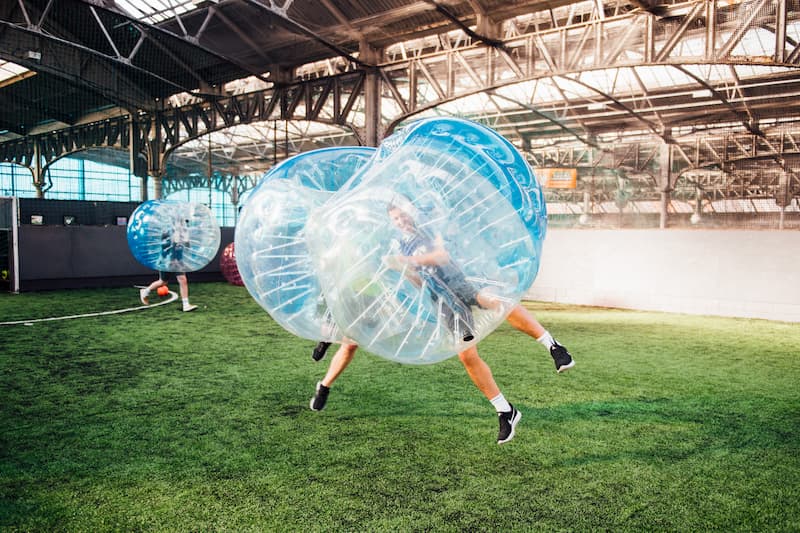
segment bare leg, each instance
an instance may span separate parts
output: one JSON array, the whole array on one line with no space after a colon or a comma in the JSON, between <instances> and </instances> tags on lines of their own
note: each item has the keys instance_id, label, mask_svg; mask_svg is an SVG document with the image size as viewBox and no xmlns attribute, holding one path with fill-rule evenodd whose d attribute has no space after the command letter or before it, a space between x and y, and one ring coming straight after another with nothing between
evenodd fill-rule
<instances>
[{"instance_id":1,"label":"bare leg","mask_svg":"<svg viewBox=\"0 0 800 533\"><path fill-rule=\"evenodd\" d=\"M140 301L145 305L149 305L149 296L152 291L156 290L160 287L166 285L166 281L165 281L160 277L145 288L139 290L140 297Z\"/></svg>"},{"instance_id":2,"label":"bare leg","mask_svg":"<svg viewBox=\"0 0 800 533\"><path fill-rule=\"evenodd\" d=\"M342 343L339 348L331 360L326 374L322 381L317 384L314 396L312 397L309 405L311 410L316 411L320 411L324 409L326 404L330 388L339 375L344 371L352 360L359 345Z\"/></svg>"},{"instance_id":3,"label":"bare leg","mask_svg":"<svg viewBox=\"0 0 800 533\"><path fill-rule=\"evenodd\" d=\"M538 340L546 331L530 311L520 304L516 304L507 317L507 320L512 327ZM482 290L478 294L476 298L481 307L498 311L501 309L502 304L500 300L486 290Z\"/></svg>"},{"instance_id":4,"label":"bare leg","mask_svg":"<svg viewBox=\"0 0 800 533\"><path fill-rule=\"evenodd\" d=\"M197 309L197 306L190 304L189 299L189 295L188 282L187 277L185 273L176 273L176 278L178 282L180 294L182 302L182 311L187 312Z\"/></svg>"},{"instance_id":5,"label":"bare leg","mask_svg":"<svg viewBox=\"0 0 800 533\"><path fill-rule=\"evenodd\" d=\"M357 350L358 345L352 344L341 344L331 361L327 372L321 383L326 387L331 387L334 382L338 377L346 368L352 360Z\"/></svg>"},{"instance_id":6,"label":"bare leg","mask_svg":"<svg viewBox=\"0 0 800 533\"><path fill-rule=\"evenodd\" d=\"M147 288L147 291L150 292L155 290L162 286L166 285L167 283L163 280L159 278L151 283Z\"/></svg>"},{"instance_id":7,"label":"bare leg","mask_svg":"<svg viewBox=\"0 0 800 533\"><path fill-rule=\"evenodd\" d=\"M502 444L511 440L514 436L516 426L521 418L521 413L508 402L501 393L494 379L490 368L480 357L475 347L471 347L459 353L459 357L472 381L497 410L499 423L498 444Z\"/></svg>"},{"instance_id":8,"label":"bare leg","mask_svg":"<svg viewBox=\"0 0 800 533\"><path fill-rule=\"evenodd\" d=\"M476 386L484 395L490 401L499 395L500 391L494 379L490 368L480 357L476 348L473 346L459 353L459 358L468 374L470 378Z\"/></svg>"},{"instance_id":9,"label":"bare leg","mask_svg":"<svg viewBox=\"0 0 800 533\"><path fill-rule=\"evenodd\" d=\"M529 310L520 304L517 304L512 310L507 319L510 325L535 339L539 339L546 331L544 327L538 321Z\"/></svg>"},{"instance_id":10,"label":"bare leg","mask_svg":"<svg viewBox=\"0 0 800 533\"><path fill-rule=\"evenodd\" d=\"M552 336L524 306L517 304L506 318L510 325L535 339L549 351L554 361L557 372L561 373L575 366L575 362L567 349L558 343Z\"/></svg>"},{"instance_id":11,"label":"bare leg","mask_svg":"<svg viewBox=\"0 0 800 533\"><path fill-rule=\"evenodd\" d=\"M180 295L183 301L184 300L188 299L189 294L188 283L187 277L185 273L176 274L176 278L178 282L179 286Z\"/></svg>"}]
</instances>

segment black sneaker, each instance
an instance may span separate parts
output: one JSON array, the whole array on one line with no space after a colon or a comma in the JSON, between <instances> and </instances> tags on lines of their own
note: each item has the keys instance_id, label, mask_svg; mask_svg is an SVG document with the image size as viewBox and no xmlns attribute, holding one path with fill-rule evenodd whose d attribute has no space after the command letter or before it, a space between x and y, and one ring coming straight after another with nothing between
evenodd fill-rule
<instances>
[{"instance_id":1,"label":"black sneaker","mask_svg":"<svg viewBox=\"0 0 800 533\"><path fill-rule=\"evenodd\" d=\"M331 388L324 386L321 382L317 382L316 391L310 402L310 409L314 411L320 411L324 409L330 389Z\"/></svg>"},{"instance_id":2,"label":"black sneaker","mask_svg":"<svg viewBox=\"0 0 800 533\"><path fill-rule=\"evenodd\" d=\"M574 367L575 363L570 354L565 347L556 342L550 347L550 352L555 364L557 372L560 373Z\"/></svg>"},{"instance_id":3,"label":"black sneaker","mask_svg":"<svg viewBox=\"0 0 800 533\"><path fill-rule=\"evenodd\" d=\"M511 411L498 413L499 421L499 425L498 444L503 444L513 439L515 432L515 427L523 415L512 405Z\"/></svg>"},{"instance_id":4,"label":"black sneaker","mask_svg":"<svg viewBox=\"0 0 800 533\"><path fill-rule=\"evenodd\" d=\"M333 343L322 341L317 344L312 353L312 360L317 362L324 358L328 349Z\"/></svg>"}]
</instances>

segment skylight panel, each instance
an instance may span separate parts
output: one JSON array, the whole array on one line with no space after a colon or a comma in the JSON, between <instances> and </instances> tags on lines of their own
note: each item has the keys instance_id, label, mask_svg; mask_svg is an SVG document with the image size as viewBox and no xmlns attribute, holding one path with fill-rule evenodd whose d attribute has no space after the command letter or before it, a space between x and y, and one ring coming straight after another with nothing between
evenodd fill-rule
<instances>
[{"instance_id":1,"label":"skylight panel","mask_svg":"<svg viewBox=\"0 0 800 533\"><path fill-rule=\"evenodd\" d=\"M636 68L637 73L644 84L648 89L670 88L671 87L691 85L696 84L695 80L676 69L666 66L643 66Z\"/></svg>"},{"instance_id":2,"label":"skylight panel","mask_svg":"<svg viewBox=\"0 0 800 533\"><path fill-rule=\"evenodd\" d=\"M0 87L2 87L10 85L28 77L35 75L36 73L24 67L11 62L0 60Z\"/></svg>"},{"instance_id":3,"label":"skylight panel","mask_svg":"<svg viewBox=\"0 0 800 533\"><path fill-rule=\"evenodd\" d=\"M760 28L754 27L749 30L731 51L729 55L736 56L771 57L774 50L774 43L775 37L773 32ZM724 38L728 38L727 34Z\"/></svg>"},{"instance_id":4,"label":"skylight panel","mask_svg":"<svg viewBox=\"0 0 800 533\"><path fill-rule=\"evenodd\" d=\"M151 24L155 24L161 22L170 18L193 10L197 8L198 4L205 3L198 0L116 0L115 4L134 18Z\"/></svg>"}]
</instances>

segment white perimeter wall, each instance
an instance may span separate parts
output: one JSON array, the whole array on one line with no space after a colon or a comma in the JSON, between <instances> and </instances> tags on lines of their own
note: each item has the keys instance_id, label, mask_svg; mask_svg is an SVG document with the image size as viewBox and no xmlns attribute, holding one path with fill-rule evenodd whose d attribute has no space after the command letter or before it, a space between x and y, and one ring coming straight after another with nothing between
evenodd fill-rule
<instances>
[{"instance_id":1,"label":"white perimeter wall","mask_svg":"<svg viewBox=\"0 0 800 533\"><path fill-rule=\"evenodd\" d=\"M545 240L539 274L526 297L535 300L598 306L800 322L800 231L675 230L586 230L550 229Z\"/></svg>"}]
</instances>

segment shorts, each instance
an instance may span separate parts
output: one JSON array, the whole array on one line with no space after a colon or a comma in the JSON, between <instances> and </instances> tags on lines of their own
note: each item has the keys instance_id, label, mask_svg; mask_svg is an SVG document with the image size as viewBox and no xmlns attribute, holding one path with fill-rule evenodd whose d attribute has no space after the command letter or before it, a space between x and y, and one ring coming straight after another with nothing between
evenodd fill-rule
<instances>
[{"instance_id":1,"label":"shorts","mask_svg":"<svg viewBox=\"0 0 800 533\"><path fill-rule=\"evenodd\" d=\"M467 306L480 305L477 300L478 290L473 284L469 282L462 276L457 279L445 282L454 295L460 299Z\"/></svg>"},{"instance_id":2,"label":"shorts","mask_svg":"<svg viewBox=\"0 0 800 533\"><path fill-rule=\"evenodd\" d=\"M184 249L183 245L175 243L173 246L171 254L171 261L178 262L183 261L183 255Z\"/></svg>"},{"instance_id":3,"label":"shorts","mask_svg":"<svg viewBox=\"0 0 800 533\"><path fill-rule=\"evenodd\" d=\"M444 303L441 307L442 316L449 330L458 338L466 342L473 340L475 332L474 318L471 309L467 307L454 307Z\"/></svg>"},{"instance_id":4,"label":"shorts","mask_svg":"<svg viewBox=\"0 0 800 533\"><path fill-rule=\"evenodd\" d=\"M462 340L467 342L473 340L475 327L471 306L479 304L477 300L478 289L461 275L447 280L434 276L429 276L426 280L432 299L441 311L442 316L449 330Z\"/></svg>"},{"instance_id":5,"label":"shorts","mask_svg":"<svg viewBox=\"0 0 800 533\"><path fill-rule=\"evenodd\" d=\"M158 271L158 276L160 281L166 281L165 276L168 272ZM175 272L171 274L173 274L177 277L186 274L183 272Z\"/></svg>"}]
</instances>

